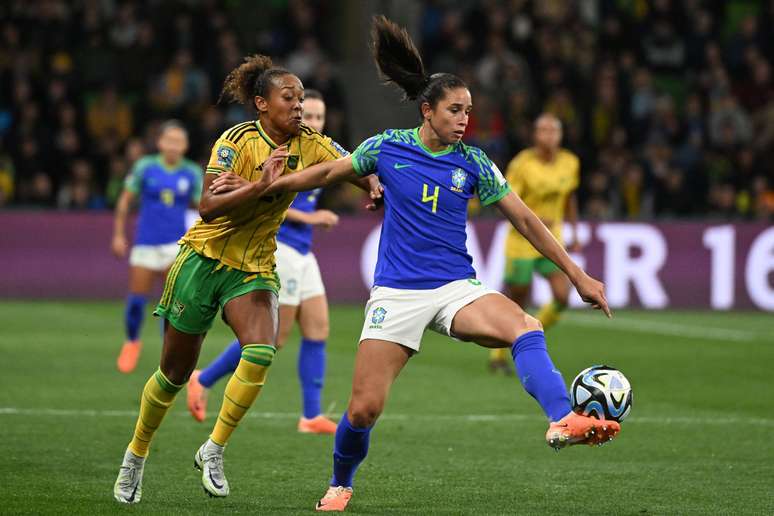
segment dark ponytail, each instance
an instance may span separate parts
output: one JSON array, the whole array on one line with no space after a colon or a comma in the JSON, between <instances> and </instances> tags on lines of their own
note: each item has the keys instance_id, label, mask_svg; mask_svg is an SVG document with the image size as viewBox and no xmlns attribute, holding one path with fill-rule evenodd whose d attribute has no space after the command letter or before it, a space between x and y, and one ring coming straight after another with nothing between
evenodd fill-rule
<instances>
[{"instance_id":1,"label":"dark ponytail","mask_svg":"<svg viewBox=\"0 0 774 516\"><path fill-rule=\"evenodd\" d=\"M253 100L255 96L266 97L270 89L272 80L276 77L291 74L288 70L273 67L272 59L267 56L256 54L244 58L244 62L238 67L230 72L225 80L218 102L236 102L250 106L254 106Z\"/></svg>"},{"instance_id":2,"label":"dark ponytail","mask_svg":"<svg viewBox=\"0 0 774 516\"><path fill-rule=\"evenodd\" d=\"M371 29L372 53L378 69L386 83L394 83L404 91L404 100L417 100L421 111L421 105L426 102L434 109L438 101L444 97L446 90L461 87L467 88L466 82L453 74L441 73L427 75L421 56L407 31L382 15L373 17Z\"/></svg>"}]
</instances>

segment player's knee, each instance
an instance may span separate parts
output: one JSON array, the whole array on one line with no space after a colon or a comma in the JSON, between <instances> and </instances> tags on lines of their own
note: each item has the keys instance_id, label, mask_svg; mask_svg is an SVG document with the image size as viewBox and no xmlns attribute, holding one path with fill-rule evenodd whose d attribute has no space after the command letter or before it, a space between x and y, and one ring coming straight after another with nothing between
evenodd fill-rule
<instances>
[{"instance_id":1,"label":"player's knee","mask_svg":"<svg viewBox=\"0 0 774 516\"><path fill-rule=\"evenodd\" d=\"M301 329L304 337L312 340L323 341L327 340L329 336L329 323L327 318L321 318L305 325Z\"/></svg>"},{"instance_id":2,"label":"player's knee","mask_svg":"<svg viewBox=\"0 0 774 516\"><path fill-rule=\"evenodd\" d=\"M355 402L351 402L349 408L348 415L351 425L357 428L367 428L373 426L383 410L383 403L378 400L372 399Z\"/></svg>"},{"instance_id":3,"label":"player's knee","mask_svg":"<svg viewBox=\"0 0 774 516\"><path fill-rule=\"evenodd\" d=\"M161 370L165 377L172 383L176 385L183 385L187 383L192 372L191 368L184 367L177 364L169 365L164 364L161 368Z\"/></svg>"},{"instance_id":4,"label":"player's knee","mask_svg":"<svg viewBox=\"0 0 774 516\"><path fill-rule=\"evenodd\" d=\"M330 331L328 319L320 321L317 331L317 340L327 340L329 336L329 331Z\"/></svg>"},{"instance_id":5,"label":"player's knee","mask_svg":"<svg viewBox=\"0 0 774 516\"><path fill-rule=\"evenodd\" d=\"M541 322L536 318L532 316L525 312L524 311L518 319L517 328L517 337L523 334L534 331L543 331L543 327Z\"/></svg>"}]
</instances>

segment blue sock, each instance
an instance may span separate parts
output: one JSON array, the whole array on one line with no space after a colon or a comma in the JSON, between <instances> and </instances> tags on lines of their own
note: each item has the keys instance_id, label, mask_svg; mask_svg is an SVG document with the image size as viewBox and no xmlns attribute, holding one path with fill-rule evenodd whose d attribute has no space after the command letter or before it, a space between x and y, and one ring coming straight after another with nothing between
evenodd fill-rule
<instances>
[{"instance_id":1,"label":"blue sock","mask_svg":"<svg viewBox=\"0 0 774 516\"><path fill-rule=\"evenodd\" d=\"M321 414L321 394L324 379L326 363L325 341L303 338L300 347L297 368L302 390L303 416L308 419L313 418Z\"/></svg>"},{"instance_id":2,"label":"blue sock","mask_svg":"<svg viewBox=\"0 0 774 516\"><path fill-rule=\"evenodd\" d=\"M241 357L241 347L239 341L235 339L223 352L200 373L199 381L204 387L209 388L216 383L219 379L235 370Z\"/></svg>"},{"instance_id":3,"label":"blue sock","mask_svg":"<svg viewBox=\"0 0 774 516\"><path fill-rule=\"evenodd\" d=\"M543 331L533 331L522 335L512 344L511 351L519 378L525 390L540 404L550 421L558 421L571 411L570 399L563 379L560 372L556 369L547 351L545 337Z\"/></svg>"},{"instance_id":4,"label":"blue sock","mask_svg":"<svg viewBox=\"0 0 774 516\"><path fill-rule=\"evenodd\" d=\"M355 428L350 424L346 410L339 423L336 431L333 458L333 476L331 480L331 486L338 486L351 487L354 474L360 464L365 458L368 452L370 432L372 427L364 428Z\"/></svg>"},{"instance_id":5,"label":"blue sock","mask_svg":"<svg viewBox=\"0 0 774 516\"><path fill-rule=\"evenodd\" d=\"M140 330L145 314L145 306L147 301L146 296L143 295L130 293L127 298L125 312L125 321L126 335L128 340L133 341L137 340L139 336Z\"/></svg>"}]
</instances>

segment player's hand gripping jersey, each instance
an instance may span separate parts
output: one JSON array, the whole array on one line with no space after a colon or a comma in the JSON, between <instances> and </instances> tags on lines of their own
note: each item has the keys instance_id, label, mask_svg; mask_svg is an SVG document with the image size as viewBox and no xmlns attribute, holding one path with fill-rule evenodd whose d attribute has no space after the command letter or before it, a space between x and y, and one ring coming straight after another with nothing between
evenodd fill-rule
<instances>
[{"instance_id":1,"label":"player's hand gripping jersey","mask_svg":"<svg viewBox=\"0 0 774 516\"><path fill-rule=\"evenodd\" d=\"M254 203L246 204L210 222L198 221L179 242L189 245L196 252L239 270L261 274L273 274L275 264L274 255L276 247L275 237L295 194L287 193L262 198ZM232 172L252 182L258 182L262 175L261 166L277 146L262 129L259 122L253 121L239 124L225 131L215 144L206 172L217 174L224 172ZM348 153L329 138L302 124L300 133L287 142L289 155L282 175L289 174L314 164L343 157Z\"/></svg>"},{"instance_id":2,"label":"player's hand gripping jersey","mask_svg":"<svg viewBox=\"0 0 774 516\"><path fill-rule=\"evenodd\" d=\"M196 163L183 158L176 168L170 168L165 165L160 155L144 156L135 163L125 181L125 188L138 197L140 208L134 245L154 246L176 242L186 231L185 211L193 201L198 203L201 195L202 181L202 170Z\"/></svg>"},{"instance_id":3,"label":"player's hand gripping jersey","mask_svg":"<svg viewBox=\"0 0 774 516\"><path fill-rule=\"evenodd\" d=\"M560 150L553 161L549 163L542 161L533 149L526 149L518 154L509 164L506 173L507 180L513 189L530 209L542 220L550 222L549 229L559 242L563 242L562 237L562 226L567 199L570 194L577 189L579 182L579 160L572 152ZM541 257L540 253L515 229L510 228L506 241L506 256L512 259Z\"/></svg>"},{"instance_id":4,"label":"player's hand gripping jersey","mask_svg":"<svg viewBox=\"0 0 774 516\"><path fill-rule=\"evenodd\" d=\"M476 277L466 246L466 225L468 200L477 194L483 205L489 205L503 198L510 190L507 182L498 169L480 149L459 142L440 152L431 152L420 140L418 128L401 130L389 130L368 139L360 145L352 155L353 166L358 175L377 174L384 188L385 211L374 281L375 285L403 289L434 289L453 281Z\"/></svg>"}]
</instances>

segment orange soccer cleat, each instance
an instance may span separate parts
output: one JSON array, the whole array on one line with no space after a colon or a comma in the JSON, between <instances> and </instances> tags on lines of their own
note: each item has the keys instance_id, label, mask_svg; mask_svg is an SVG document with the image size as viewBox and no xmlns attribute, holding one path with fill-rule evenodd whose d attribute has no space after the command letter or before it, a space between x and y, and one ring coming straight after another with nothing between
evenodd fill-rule
<instances>
[{"instance_id":1,"label":"orange soccer cleat","mask_svg":"<svg viewBox=\"0 0 774 516\"><path fill-rule=\"evenodd\" d=\"M192 416L199 422L203 422L206 416L206 410L208 395L208 390L199 381L200 370L194 370L187 384L187 406Z\"/></svg>"},{"instance_id":2,"label":"orange soccer cleat","mask_svg":"<svg viewBox=\"0 0 774 516\"><path fill-rule=\"evenodd\" d=\"M310 419L302 417L299 420L297 428L299 433L328 434L335 434L338 424L322 415L319 415Z\"/></svg>"},{"instance_id":3,"label":"orange soccer cleat","mask_svg":"<svg viewBox=\"0 0 774 516\"><path fill-rule=\"evenodd\" d=\"M572 445L580 444L601 445L613 439L620 431L620 424L614 421L602 420L593 417L583 416L574 412L571 412L558 422L552 422L546 434L546 443L556 450Z\"/></svg>"},{"instance_id":4,"label":"orange soccer cleat","mask_svg":"<svg viewBox=\"0 0 774 516\"><path fill-rule=\"evenodd\" d=\"M117 361L117 367L120 372L125 373L131 373L136 367L142 347L141 341L136 340L134 341L126 341L123 345Z\"/></svg>"},{"instance_id":5,"label":"orange soccer cleat","mask_svg":"<svg viewBox=\"0 0 774 516\"><path fill-rule=\"evenodd\" d=\"M335 486L330 486L322 499L317 502L316 506L316 510L319 511L343 512L345 509L352 496L353 492L351 487Z\"/></svg>"}]
</instances>

